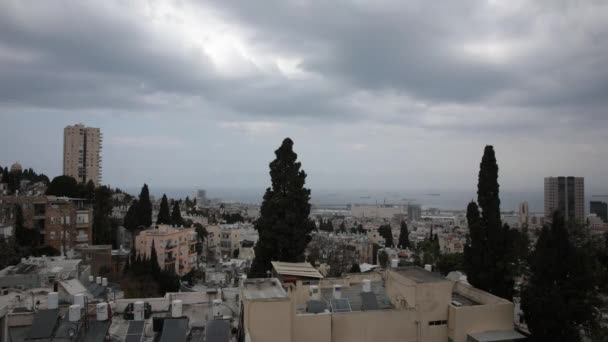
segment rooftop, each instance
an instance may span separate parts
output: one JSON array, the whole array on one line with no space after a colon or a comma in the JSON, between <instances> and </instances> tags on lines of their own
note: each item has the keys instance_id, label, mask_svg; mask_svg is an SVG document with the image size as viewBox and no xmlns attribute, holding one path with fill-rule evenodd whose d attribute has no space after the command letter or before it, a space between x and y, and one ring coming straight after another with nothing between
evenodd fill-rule
<instances>
[{"instance_id":1,"label":"rooftop","mask_svg":"<svg viewBox=\"0 0 608 342\"><path fill-rule=\"evenodd\" d=\"M401 267L396 269L397 272L402 275L418 283L424 283L441 282L450 281L438 274L431 272L419 267L413 266L409 266L407 267Z\"/></svg>"},{"instance_id":2,"label":"rooftop","mask_svg":"<svg viewBox=\"0 0 608 342\"><path fill-rule=\"evenodd\" d=\"M287 298L287 294L278 279L274 278L267 278L263 279L250 279L244 280L242 287L243 297L250 300L261 299L280 299Z\"/></svg>"},{"instance_id":3,"label":"rooftop","mask_svg":"<svg viewBox=\"0 0 608 342\"><path fill-rule=\"evenodd\" d=\"M299 263L295 263L279 262L273 261L272 265L277 274L281 276L291 276L322 279L323 275L308 262Z\"/></svg>"}]
</instances>

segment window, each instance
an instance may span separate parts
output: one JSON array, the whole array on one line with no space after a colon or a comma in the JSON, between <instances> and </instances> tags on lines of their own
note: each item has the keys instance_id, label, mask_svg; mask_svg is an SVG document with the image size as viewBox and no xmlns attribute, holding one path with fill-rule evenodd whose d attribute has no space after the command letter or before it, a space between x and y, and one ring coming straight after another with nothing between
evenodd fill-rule
<instances>
[{"instance_id":1,"label":"window","mask_svg":"<svg viewBox=\"0 0 608 342\"><path fill-rule=\"evenodd\" d=\"M429 321L428 324L429 326L446 325L447 325L447 320L439 320L437 321Z\"/></svg>"}]
</instances>

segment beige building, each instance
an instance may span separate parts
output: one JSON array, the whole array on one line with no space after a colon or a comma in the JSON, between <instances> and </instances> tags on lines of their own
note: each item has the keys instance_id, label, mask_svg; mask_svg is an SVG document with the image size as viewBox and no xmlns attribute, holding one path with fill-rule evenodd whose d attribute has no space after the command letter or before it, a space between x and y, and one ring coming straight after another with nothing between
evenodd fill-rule
<instances>
[{"instance_id":1,"label":"beige building","mask_svg":"<svg viewBox=\"0 0 608 342\"><path fill-rule=\"evenodd\" d=\"M159 265L161 269L169 269L173 268L177 274L183 275L189 272L197 263L197 255L195 246L197 238L197 235L194 228L175 228L168 225L160 225L155 228L151 228L140 232L136 238L136 250L139 255L149 257L151 252L152 243L154 243Z\"/></svg>"},{"instance_id":2,"label":"beige building","mask_svg":"<svg viewBox=\"0 0 608 342\"><path fill-rule=\"evenodd\" d=\"M225 258L232 258L236 250L240 250L240 243L241 229L238 224L224 224L220 225L214 225L206 227L208 234L208 243L207 247L218 259Z\"/></svg>"},{"instance_id":3,"label":"beige building","mask_svg":"<svg viewBox=\"0 0 608 342\"><path fill-rule=\"evenodd\" d=\"M550 221L555 210L560 210L566 220L583 222L585 218L584 177L570 177L546 177L544 180L544 203L545 219Z\"/></svg>"},{"instance_id":4,"label":"beige building","mask_svg":"<svg viewBox=\"0 0 608 342\"><path fill-rule=\"evenodd\" d=\"M454 282L418 267L407 267L365 274L354 274L338 279L298 280L294 283L281 283L277 278L255 279L245 279L241 287L242 308L243 318L240 332L249 342L363 342L386 341L447 342L514 341L524 337L513 329L514 307L512 303L460 282Z\"/></svg>"},{"instance_id":5,"label":"beige building","mask_svg":"<svg viewBox=\"0 0 608 342\"><path fill-rule=\"evenodd\" d=\"M73 126L65 126L64 132L63 174L74 178L79 182L87 183L90 179L97 185L101 183L102 165L101 151L102 147L102 134L99 128L86 127L82 124L78 124Z\"/></svg>"}]
</instances>

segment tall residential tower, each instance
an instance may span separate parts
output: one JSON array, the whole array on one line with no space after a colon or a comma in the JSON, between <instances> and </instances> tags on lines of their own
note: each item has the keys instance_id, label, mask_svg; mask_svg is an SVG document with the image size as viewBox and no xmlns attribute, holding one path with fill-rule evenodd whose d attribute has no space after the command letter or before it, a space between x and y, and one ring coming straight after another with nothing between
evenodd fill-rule
<instances>
[{"instance_id":1,"label":"tall residential tower","mask_svg":"<svg viewBox=\"0 0 608 342\"><path fill-rule=\"evenodd\" d=\"M99 185L101 181L102 166L101 164L102 134L99 128L86 127L82 124L78 124L73 126L65 126L64 131L63 174L74 178L79 182L87 183L90 179L95 185Z\"/></svg>"},{"instance_id":2,"label":"tall residential tower","mask_svg":"<svg viewBox=\"0 0 608 342\"><path fill-rule=\"evenodd\" d=\"M565 219L571 221L584 222L585 216L584 189L584 177L570 177L546 177L544 181L544 192L545 218L551 220L555 210L560 210L564 216Z\"/></svg>"}]
</instances>

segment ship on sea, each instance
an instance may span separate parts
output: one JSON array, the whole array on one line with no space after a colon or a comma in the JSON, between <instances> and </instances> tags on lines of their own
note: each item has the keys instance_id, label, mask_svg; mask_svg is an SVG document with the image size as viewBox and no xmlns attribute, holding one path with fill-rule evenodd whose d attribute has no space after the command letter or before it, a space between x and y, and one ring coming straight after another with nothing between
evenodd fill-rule
<instances>
[{"instance_id":1,"label":"ship on sea","mask_svg":"<svg viewBox=\"0 0 608 342\"><path fill-rule=\"evenodd\" d=\"M441 196L441 194L439 193L430 193L426 195L430 196Z\"/></svg>"}]
</instances>

